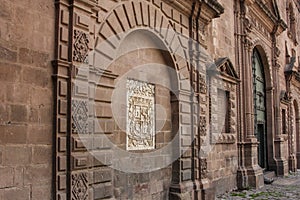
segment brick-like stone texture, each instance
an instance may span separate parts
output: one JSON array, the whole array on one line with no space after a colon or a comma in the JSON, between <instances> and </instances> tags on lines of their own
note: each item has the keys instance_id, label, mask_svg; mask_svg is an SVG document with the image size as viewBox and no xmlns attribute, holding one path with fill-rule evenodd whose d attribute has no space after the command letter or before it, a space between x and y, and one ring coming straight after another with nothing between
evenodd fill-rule
<instances>
[{"instance_id":1,"label":"brick-like stone texture","mask_svg":"<svg viewBox=\"0 0 300 200\"><path fill-rule=\"evenodd\" d=\"M41 0L35 1L27 0L23 1L7 0L1 0L0 10L0 104L0 199L28 200L51 199L52 150L52 118L53 106L52 81L51 77L52 73L52 69L51 62L54 58L54 24L55 17L54 10L54 2L50 0Z\"/></svg>"}]
</instances>

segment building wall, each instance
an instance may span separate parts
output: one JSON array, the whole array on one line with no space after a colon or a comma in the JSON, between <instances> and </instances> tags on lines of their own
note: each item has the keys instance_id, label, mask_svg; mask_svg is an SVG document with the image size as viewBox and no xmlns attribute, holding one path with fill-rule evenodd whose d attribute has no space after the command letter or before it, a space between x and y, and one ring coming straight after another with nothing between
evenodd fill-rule
<instances>
[{"instance_id":1,"label":"building wall","mask_svg":"<svg viewBox=\"0 0 300 200\"><path fill-rule=\"evenodd\" d=\"M0 183L0 199L51 199L52 171L52 151L53 147L52 138L52 120L53 112L52 79L51 81L52 69L51 62L54 56L54 3L50 0L46 1L42 0L36 1L16 1L2 0L0 11L0 82L1 86L0 91L0 172L1 176Z\"/></svg>"},{"instance_id":2,"label":"building wall","mask_svg":"<svg viewBox=\"0 0 300 200\"><path fill-rule=\"evenodd\" d=\"M235 40L234 33L235 29L234 12L233 13L234 7L234 1L219 0L221 1L217 1L224 7L224 12L219 18L213 19L211 23L208 26L208 31L207 38L208 36L210 42L208 46L208 51L210 55L213 59L217 59L223 57L229 57L234 66L235 66Z\"/></svg>"},{"instance_id":3,"label":"building wall","mask_svg":"<svg viewBox=\"0 0 300 200\"><path fill-rule=\"evenodd\" d=\"M212 148L210 153L209 151L208 162L208 172L207 176L213 182L212 186L217 194L223 193L230 190L236 186L236 182L237 176L236 176L238 164L237 145L237 138L235 137L231 140L226 138L227 136L232 135L237 136L237 128L235 123L230 133L217 133L221 139L224 135L224 141L216 141L212 142ZM224 13L219 17L215 19L208 25L207 30L208 30L207 37L209 41L208 48L208 55L215 61L220 58L228 57L233 66L236 67L235 62L236 62L235 45L235 38L234 31L235 33L234 8L234 1L219 0L218 2L224 7ZM215 106L211 106L210 113L212 116L215 112L216 117L222 114L220 110L216 107L217 103L217 96L213 91L209 93L211 104ZM235 106L231 110L228 106L226 109L230 110L233 114L232 120L234 124L237 120L236 109L237 104L236 93L236 86L232 93L229 89L231 97L233 97L231 104ZM227 83L223 79L220 84L222 89ZM223 124L219 121L210 121L211 125L216 124ZM210 83L216 88L217 82Z\"/></svg>"},{"instance_id":4,"label":"building wall","mask_svg":"<svg viewBox=\"0 0 300 200\"><path fill-rule=\"evenodd\" d=\"M261 47L261 55L268 74L268 100L270 121L268 131L273 136L269 143L270 148L275 149L271 158L273 169L280 175L286 174L288 170L285 165L289 160L289 170L299 167L300 154L297 149L297 142L295 102L299 104L299 82L295 77L287 85L285 71L290 62L286 55L292 56L293 48L296 53L295 72L299 67L300 47L290 35L288 29L277 36L276 44L280 52L277 59L279 65L278 86L274 80L275 69L270 27L265 18L251 18L248 22L252 23L251 31L238 33L245 22L239 18L241 13L238 1L219 0L220 5L224 8L224 12L218 19L218 5L212 0L203 4L199 16L200 4L179 0L175 2L156 0L126 1L107 0L74 1L72 5L66 0L53 1L47 0L25 0L21 2L14 0L1 0L0 15L0 166L0 199L86 199L120 198L151 199L178 199L209 198L239 186L238 181L248 180L243 186L262 187L262 170L257 164L257 145L252 128L254 115L252 105L251 51L256 46ZM156 103L162 105L155 110L163 108L161 116L157 116L157 125L164 123L156 135L156 148L162 148L174 139L174 131L179 133L179 137L173 150L183 153L177 161L153 172L137 173L122 172L112 167L114 162L118 162L111 147L102 136L106 136L122 149L126 149L126 121L124 116L119 124L113 120L111 96L114 89L126 91L125 85L121 85L119 89L117 84L120 78L137 78L126 73L138 65L154 63L169 66L179 74L178 79L190 78L194 94L193 98L184 84L179 84L180 98L175 101L166 87L156 86ZM230 92L231 133L223 133L216 137L214 124L220 114L218 108L211 106L217 104L217 91L218 87ZM136 29L149 28L158 41L163 42L167 48L163 50L157 43L144 35L135 35L120 46L115 39L97 49L97 45L114 35ZM228 58L220 81L207 77L208 65L224 57ZM295 12L296 27L300 27L300 16L295 0L277 1L281 19L288 21L287 6L291 4ZM131 46L140 50L123 55L103 72L102 64L108 61L110 56ZM166 71L159 71L154 74L174 84L174 78ZM286 109L286 121L287 133L283 134L281 109ZM246 17L250 16L248 11L258 7L253 1L247 1ZM238 72L237 80L228 79L227 69ZM152 82L146 71L138 71L140 78ZM96 77L100 74L104 76L103 82L97 85L91 77ZM180 41L174 40L171 29L183 35ZM153 160L159 164L161 160L167 160L169 155L162 155ZM84 138L91 147L85 145L80 135L81 131L87 134ZM143 51L139 40L152 47ZM98 130L93 123L94 117L103 127ZM206 145L211 146L204 156L201 150ZM92 153L97 153L105 162L94 158ZM278 119L274 115L273 104L279 113ZM190 36L198 44L191 43L186 39ZM88 52L98 50L98 57ZM297 40L299 44L299 28L296 28ZM275 162L275 157L282 162L282 166ZM198 49L199 45L205 50L205 54ZM54 59L54 71L50 64ZM76 80L83 84L76 86ZM146 164L140 160L137 165ZM96 137L88 137L96 132ZM121 100L126 101L124 93ZM239 13L238 21L235 13ZM82 109L88 111L82 114ZM187 71L193 68L193 72Z\"/></svg>"},{"instance_id":5,"label":"building wall","mask_svg":"<svg viewBox=\"0 0 300 200\"><path fill-rule=\"evenodd\" d=\"M153 151L152 157L158 157L153 159L148 160L147 156L143 156L143 160L134 163L143 166L143 170L138 173L134 173L134 165L131 166L132 169L127 171L123 169L115 169L113 173L114 185L114 197L124 199L168 199L168 189L171 185L172 171L171 163L163 165L165 159L170 158L168 154L155 155L156 150L166 147L172 140L178 131L175 124L172 124L172 111L175 112L171 105L171 95L170 90L173 84L178 83L174 80L174 69L174 64L169 54L160 44L159 39L148 34L138 30L128 34L122 42L119 48L119 54L117 58L107 69L115 73L118 77L115 81L116 88L112 97L113 101L112 106L119 108L113 110L116 130L113 130L112 142L120 148L126 151L126 134L128 123L127 118L128 106L126 105L127 99L127 90L126 83L128 79L140 80L155 85L155 150L147 150L141 151L132 151L138 154L143 153L150 155ZM155 170L147 171L148 166L157 166ZM121 159L130 159L130 155L124 155ZM119 158L115 157L113 162L117 162ZM157 162L155 163L150 164L150 162Z\"/></svg>"}]
</instances>

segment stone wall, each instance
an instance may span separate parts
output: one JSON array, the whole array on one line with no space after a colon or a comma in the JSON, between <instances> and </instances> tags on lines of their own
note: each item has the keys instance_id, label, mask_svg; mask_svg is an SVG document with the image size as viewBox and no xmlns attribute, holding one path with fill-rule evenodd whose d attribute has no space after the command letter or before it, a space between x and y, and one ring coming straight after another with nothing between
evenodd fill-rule
<instances>
[{"instance_id":1,"label":"stone wall","mask_svg":"<svg viewBox=\"0 0 300 200\"><path fill-rule=\"evenodd\" d=\"M123 168L114 170L113 176L114 192L114 197L118 199L168 199L169 189L171 185L172 173L171 162L167 165L163 165L165 159L171 158L171 155L163 154L158 155L155 152L169 144L177 132L176 125L172 124L172 118L171 114L175 112L171 107L171 89L177 82L169 71L175 70L173 62L169 54L159 44L158 38L154 37L150 37L144 31L138 30L126 36L119 48L119 57L107 68L119 77L115 80L116 88L112 97L113 101L112 106L116 130L113 130L112 140L113 144L126 151L126 132L129 125L127 116L128 112L127 98L128 88L126 88L126 81L130 79L142 81L146 83L154 84L155 90L154 100L155 104L155 150L130 151L135 154L142 156L136 160L132 159L133 164L128 172ZM135 165L142 166L143 170L138 173L134 173ZM121 159L130 160L130 155L124 154ZM156 166L156 170L148 172L149 166ZM120 158L114 155L113 162L118 162Z\"/></svg>"},{"instance_id":2,"label":"stone wall","mask_svg":"<svg viewBox=\"0 0 300 200\"><path fill-rule=\"evenodd\" d=\"M235 85L233 85L233 91L230 89L225 89L227 85L226 81L222 80L217 81L213 80L211 84L211 89L209 96L211 105L210 108L210 114L212 118L210 121L210 125L213 130L210 130L211 134L216 133L217 137L212 136L214 141L211 141L212 148L207 159L207 178L212 181L212 187L216 194L223 193L230 190L235 187L237 179L236 174L238 165L237 144L237 128L236 124L237 118L236 112L237 104L237 93ZM234 1L220 0L219 2L224 8L224 13L218 18L212 20L208 27L208 32L207 36L209 40L208 51L209 56L216 61L220 58L228 57L233 66L236 71L237 67L235 64L236 60L235 47L235 37L234 33L235 29L234 12ZM224 90L230 91L231 101L230 105L233 105L233 108L226 107L232 115L230 120L233 124L230 132L226 133L221 133L215 126L223 123L217 120L219 116L224 114L217 108L218 100L216 88Z\"/></svg>"},{"instance_id":3,"label":"stone wall","mask_svg":"<svg viewBox=\"0 0 300 200\"><path fill-rule=\"evenodd\" d=\"M278 2L280 10L280 14L287 24L288 26L287 30L279 36L278 40L280 52L280 57L279 61L280 65L280 69L279 76L280 74L281 110L285 109L287 114L286 117L286 128L285 132L289 134L287 146L288 150L285 155L286 158L289 162L289 170L293 171L299 167L297 164L300 157L296 146L300 143L296 141L299 134L296 129L299 129L299 123L296 123L297 119L296 116L299 116L299 108L296 114L295 106L299 105L299 79L296 73L299 72L300 62L300 47L299 43L300 37L299 29L300 25L300 19L299 4L294 1L284 1ZM294 39L290 24L291 12L292 12L295 19L295 23L296 29ZM287 76L286 71L293 71L295 72L294 76ZM281 124L282 133L283 131L283 124ZM280 118L283 119L282 113ZM292 10L289 8L293 8ZM293 61L291 60L296 59Z\"/></svg>"},{"instance_id":4,"label":"stone wall","mask_svg":"<svg viewBox=\"0 0 300 200\"><path fill-rule=\"evenodd\" d=\"M52 123L53 109L52 82L51 78L52 72L51 62L54 56L54 2L50 0L31 0L19 1L1 0L0 15L0 82L1 86L0 93L0 172L1 176L0 183L0 199L14 199L18 200L41 199L51 199L52 171Z\"/></svg>"},{"instance_id":5,"label":"stone wall","mask_svg":"<svg viewBox=\"0 0 300 200\"><path fill-rule=\"evenodd\" d=\"M184 1L142 0L138 1L96 0L57 1L43 0L2 0L0 10L0 172L0 199L101 199L105 198L192 199L208 198L235 188L240 180L242 187L259 187L263 185L262 170L257 163L257 140L254 134L254 123L251 54L256 47L262 57L266 77L269 150L269 165L280 175L287 174L287 159L290 171L300 166L300 141L297 131L297 106L299 102L299 74L294 73L290 82L286 81L286 69L294 56L296 60L292 71L297 72L300 66L299 28L296 28L296 38L280 24L276 40L272 37L273 25L278 22L268 18L266 12L278 18L271 1L244 1L245 5L240 5L240 1L219 0L221 6L215 1ZM173 94L165 87L155 84L155 101L157 105L155 150L165 147L178 134L173 148L174 152L182 154L174 164L165 165L154 171L141 173L127 172L114 168L119 161L107 139L126 152L126 104L118 110L114 110L111 96L117 91L122 91L116 96L126 103L126 79L138 79L150 83L158 76L169 86L178 85ZM220 111L211 104L217 104L219 88L229 92L230 116L230 133L223 133L215 137L217 119ZM300 26L299 4L292 0L277 1L281 19L288 23L287 7L293 7L296 27ZM227 56L219 72L224 82L207 82L207 60L216 61ZM133 164L138 166L162 164L172 156L162 154L151 159L147 157ZM167 70L151 71L151 66L166 65L175 70L176 77L171 76ZM286 109L286 124L287 134L283 134L281 109ZM212 147L204 157L200 150L206 145L205 137ZM120 121L116 122L115 113L121 114ZM152 153L150 149L138 153ZM100 74L103 82L97 83ZM142 50L144 44L150 49ZM231 72L239 73L233 78ZM121 78L125 84L119 86ZM127 154L123 159L131 160ZM144 66L143 70L134 68ZM195 42L188 41L190 36ZM182 36L174 35L175 31ZM116 61L114 56L120 56Z\"/></svg>"},{"instance_id":6,"label":"stone wall","mask_svg":"<svg viewBox=\"0 0 300 200\"><path fill-rule=\"evenodd\" d=\"M224 8L224 12L219 18L213 19L211 24L209 24L208 28L208 32L207 36L210 42L208 46L208 51L210 55L213 59L217 59L223 57L229 57L234 66L235 66L235 61L236 57L235 52L235 48L234 27L235 27L234 14L233 9L234 11L234 5L233 1L220 0L218 1Z\"/></svg>"}]
</instances>

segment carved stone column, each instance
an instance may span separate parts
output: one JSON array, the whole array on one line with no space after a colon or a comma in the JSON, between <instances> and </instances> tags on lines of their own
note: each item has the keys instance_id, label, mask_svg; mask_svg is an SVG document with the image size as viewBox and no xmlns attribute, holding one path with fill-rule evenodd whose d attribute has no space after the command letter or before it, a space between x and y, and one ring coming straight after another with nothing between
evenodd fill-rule
<instances>
[{"instance_id":1,"label":"carved stone column","mask_svg":"<svg viewBox=\"0 0 300 200\"><path fill-rule=\"evenodd\" d=\"M262 187L264 185L263 180L263 175L262 170L259 166L257 162L258 157L257 154L258 141L254 134L254 116L253 109L252 68L252 54L253 46L249 34L252 30L252 26L249 19L246 18L247 6L245 2L241 1L235 5L235 23L236 30L235 30L237 54L239 54L237 61L238 71L240 77L242 81L239 89L240 93L238 100L239 104L240 104L239 111L241 113L239 121L241 124L239 128L239 140L238 144L239 152L239 165L237 177L238 179L238 187L241 188L251 187L258 188Z\"/></svg>"},{"instance_id":2,"label":"carved stone column","mask_svg":"<svg viewBox=\"0 0 300 200\"><path fill-rule=\"evenodd\" d=\"M280 101L280 85L279 81L280 65L278 62L278 59L280 55L280 51L277 46L277 41L278 31L279 24L276 24L271 35L272 37L272 52L273 78L274 92L273 92L275 120L274 127L275 134L274 135L274 151L272 155L272 158L270 154L269 155L269 166L270 170L275 170L277 175L283 175L287 174L288 170L288 163L284 155L285 155L284 149L285 149L286 138L283 134L283 130L281 128L282 121ZM275 160L271 160L273 157Z\"/></svg>"}]
</instances>

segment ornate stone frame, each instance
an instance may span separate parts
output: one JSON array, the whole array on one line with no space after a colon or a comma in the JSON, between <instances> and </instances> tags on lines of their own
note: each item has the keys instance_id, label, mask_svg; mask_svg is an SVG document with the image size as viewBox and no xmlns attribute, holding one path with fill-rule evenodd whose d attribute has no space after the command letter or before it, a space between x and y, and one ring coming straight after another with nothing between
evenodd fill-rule
<instances>
[{"instance_id":1,"label":"ornate stone frame","mask_svg":"<svg viewBox=\"0 0 300 200\"><path fill-rule=\"evenodd\" d=\"M88 136L93 130L93 124L92 117L94 108L90 106L89 92L94 95L93 90L98 84L89 77L104 76L106 81L105 87L114 89L113 80L117 78L115 74L98 66L93 62L94 58L90 51L97 49L98 44L117 34L144 27L148 29L165 43L173 58L178 75L178 79L190 80L196 92L200 91L199 95L193 94L186 85L180 84L178 93L179 99L178 108L189 107L191 116L188 121L183 112L178 113L178 123L180 135L178 151L186 150L190 152L181 157L174 164L173 184L170 192L174 197L179 198L188 195L192 196L196 193L201 196L204 186L200 184L200 158L194 153L199 151L200 145L198 134L198 110L194 109L199 105L197 98L201 99L202 109L200 117L205 117L205 85L205 70L194 70L200 68L204 64L198 60L197 49L187 41L189 36L201 43L199 39L200 29L204 35L205 28L212 18L217 17L223 12L223 7L214 0L203 2L192 0L188 1L178 0L171 4L161 0L154 0L122 1L108 0L104 3L98 0L56 0L56 38L55 61L53 61L54 73L53 73L55 101L53 142L54 140L53 159L53 199L62 200L68 199L77 200L84 200L103 197L108 198L112 197L113 190L112 181L112 171L109 166L104 166L88 154L88 150L94 145ZM105 181L105 185L91 189L94 174L103 174L106 178L98 181ZM111 156L110 147L104 142L98 148L104 151L99 152L109 163ZM110 40L102 60L110 59L110 53L119 45ZM173 34L175 29L187 37L184 41ZM182 170L181 165L187 161L192 161L188 168ZM111 125L109 111L105 121L106 127ZM79 132L87 135L83 142L78 136ZM102 96L98 98L106 104L110 103ZM104 169L92 170L94 165L100 166ZM83 82L78 88L74 81L76 76L76 81ZM88 112L83 118L79 117L80 112ZM183 134L191 126L191 132ZM181 51L180 55L185 55L184 58L179 56L177 51ZM198 77L202 77L203 82L199 82ZM190 145L195 138L197 143ZM83 70L79 70L79 66L84 66ZM190 52L196 53L191 56ZM192 76L195 72L196 78ZM206 9L201 10L201 6Z\"/></svg>"},{"instance_id":2,"label":"ornate stone frame","mask_svg":"<svg viewBox=\"0 0 300 200\"><path fill-rule=\"evenodd\" d=\"M211 138L210 140L212 144L232 144L236 142L237 136L237 108L236 104L237 98L237 85L240 81L238 76L229 58L219 58L208 70L209 74L208 75L209 80L210 112L210 130ZM229 92L229 106L227 109L229 113L229 125L230 133L218 133L218 112L216 107L218 99L217 94L218 96L218 89Z\"/></svg>"}]
</instances>

